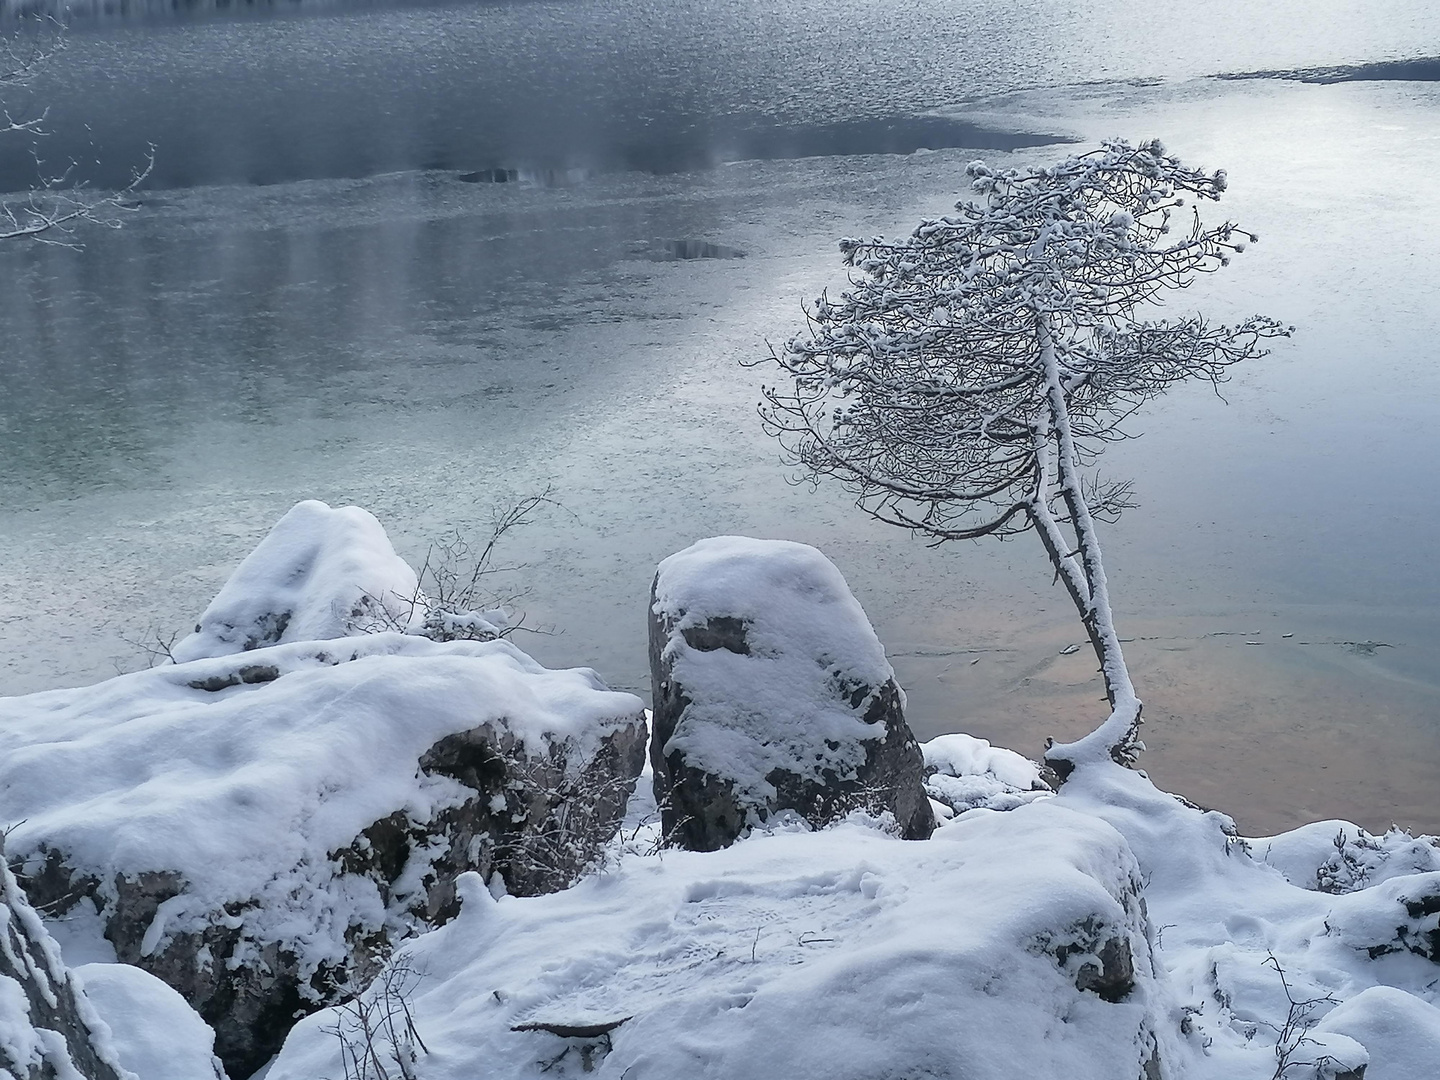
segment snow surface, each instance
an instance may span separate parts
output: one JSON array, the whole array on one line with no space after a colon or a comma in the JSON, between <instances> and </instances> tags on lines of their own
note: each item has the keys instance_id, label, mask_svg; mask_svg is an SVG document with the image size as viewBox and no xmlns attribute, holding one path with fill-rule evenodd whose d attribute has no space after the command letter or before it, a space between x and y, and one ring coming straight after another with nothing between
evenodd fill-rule
<instances>
[{"instance_id":1,"label":"snow surface","mask_svg":"<svg viewBox=\"0 0 1440 1080\"><path fill-rule=\"evenodd\" d=\"M344 955L347 925L382 926L387 915L373 882L339 872L330 858L375 821L401 808L419 823L474 794L452 778L419 774L416 762L440 738L490 722L501 723L530 754L546 754L554 743L569 742L578 760L589 760L606 734L642 713L637 697L608 690L590 669L549 671L505 641L437 643L395 632L336 641L289 644L124 675L95 686L0 700L0 820L16 823L7 840L12 857L37 859L46 847L64 852L67 864L99 877L100 896L113 897L115 876L167 870L183 877L185 891L161 905L143 945L153 951L169 934L197 928L226 902L261 901L243 913L247 941L288 941L308 967Z\"/></svg>"},{"instance_id":2,"label":"snow surface","mask_svg":"<svg viewBox=\"0 0 1440 1080\"><path fill-rule=\"evenodd\" d=\"M114 963L94 963L72 969L95 1011L110 1026L119 1063L143 1080L225 1080L224 1070L213 1054L214 1032L178 993L156 977L136 967Z\"/></svg>"},{"instance_id":3,"label":"snow surface","mask_svg":"<svg viewBox=\"0 0 1440 1080\"><path fill-rule=\"evenodd\" d=\"M671 630L662 655L671 662L671 674L690 700L662 753L683 751L687 765L734 782L737 798L746 805L769 806L776 793L766 776L775 769L821 776L827 770L847 779L866 759L866 742L886 735L885 725L865 723L862 718L874 694L893 678L892 669L866 615L836 567L815 548L796 542L725 536L702 540L659 563L653 610ZM699 649L687 644L684 632L723 618L744 620L748 656L723 648ZM851 695L861 687L872 695L852 704ZM816 759L817 746L830 749Z\"/></svg>"},{"instance_id":4,"label":"snow surface","mask_svg":"<svg viewBox=\"0 0 1440 1080\"><path fill-rule=\"evenodd\" d=\"M1327 1073L1296 1065L1284 1075L1312 1080L1369 1063L1371 1080L1434 1080L1440 1058L1440 967L1405 950L1371 956L1375 943L1394 936L1407 898L1440 893L1440 872L1408 873L1337 895L1292 883L1254 853L1320 847L1303 831L1248 844L1223 814L1198 809L1158 790L1141 774L1103 763L1079 767L1058 794L1003 812L981 809L959 814L927 841L897 841L858 815L825 831L772 829L714 854L657 850L647 807L633 808L609 870L559 895L494 902L477 878L464 883L461 918L406 945L400 956L417 975L409 1001L426 1048L418 1069L424 1078L580 1076L587 1056L598 1077L962 1078L1046 1075L1114 1080L1136 1076L1145 1025L1154 1025L1164 1080L1271 1080L1290 1003L1314 1000L1291 1062L1328 1060ZM1075 957L1062 969L1044 943L1057 929L1082 925L1087 912L1125 930L1136 954L1137 988L1117 1005L1075 988ZM299 1080L337 1073L340 1042L329 1029L346 1017L329 1009L300 1023L275 1062L269 1080ZM1029 773L1003 750L949 738L926 754L965 775L1023 779ZM604 1025L622 1021L607 1035L564 1037L525 1025ZM1125 896L1142 885L1156 966L1151 972L1144 920L1127 913Z\"/></svg>"},{"instance_id":5,"label":"snow surface","mask_svg":"<svg viewBox=\"0 0 1440 1080\"><path fill-rule=\"evenodd\" d=\"M295 504L248 555L204 611L194 631L171 649L176 662L220 656L274 644L338 638L373 629L405 629L415 614L419 588L414 570L395 552L383 527L371 513L355 506L334 508L313 499Z\"/></svg>"},{"instance_id":6,"label":"snow surface","mask_svg":"<svg viewBox=\"0 0 1440 1080\"><path fill-rule=\"evenodd\" d=\"M1305 825L1279 836L1254 840L1251 847L1256 858L1276 868L1293 884L1309 889L1335 893L1352 891L1396 877L1440 870L1440 840L1429 837L1415 837L1396 827L1378 837L1346 821L1328 820Z\"/></svg>"},{"instance_id":7,"label":"snow surface","mask_svg":"<svg viewBox=\"0 0 1440 1080\"><path fill-rule=\"evenodd\" d=\"M1322 1019L1315 1029L1317 1036L1332 1033L1348 1036L1366 1047L1370 1059L1365 1080L1425 1080L1440 1074L1440 1009L1401 990L1386 986L1376 986L1361 992L1337 1007Z\"/></svg>"},{"instance_id":8,"label":"snow surface","mask_svg":"<svg viewBox=\"0 0 1440 1080\"><path fill-rule=\"evenodd\" d=\"M1283 971L1297 1002L1330 997L1343 1003L1378 985L1420 1006L1440 998L1440 964L1402 949L1371 957L1372 949L1397 946L1397 927L1407 921L1403 899L1440 892L1440 873L1409 874L1337 896L1289 882L1279 870L1252 856L1252 851L1284 851L1313 843L1313 837L1282 835L1252 845L1235 835L1233 823L1219 812L1198 810L1155 788L1142 774L1102 763L1077 769L1053 802L1108 821L1125 836L1146 880L1145 897L1169 983L1184 1012L1183 1028L1189 1035L1192 1080L1269 1080L1275 1069L1277 1036L1290 1011L1276 963ZM1392 1080L1432 1080L1438 1074L1433 1059L1423 1070L1390 1072ZM1337 1059L1348 1044L1338 1039L1328 1043ZM1364 1043L1358 1027L1334 1029ZM1320 1018L1332 1003L1320 1000L1311 1017ZM1424 926L1440 925L1440 915L1431 915ZM1306 1045L1298 1056L1304 1060L1316 1047ZM1357 827L1342 822L1354 836Z\"/></svg>"},{"instance_id":9,"label":"snow surface","mask_svg":"<svg viewBox=\"0 0 1440 1080\"><path fill-rule=\"evenodd\" d=\"M400 956L418 975L409 1003L425 1047L416 1072L427 1080L581 1076L587 1052L598 1078L878 1078L1061 1076L1092 1080L1135 1077L1150 1052L1144 1032L1165 1023L1174 1007L1149 972L1149 950L1135 898L1138 872L1120 836L1101 821L1053 805L1053 800L1002 814L982 810L962 816L926 843L897 840L858 817L825 830L760 832L721 852L623 856L608 872L557 895L494 902L475 875L462 882L465 901L459 919L404 946ZM1091 919L1129 941L1137 967L1136 987L1125 1001L1112 1004L1074 984L1086 950L1059 962L1053 952ZM340 1073L339 1040L327 1029L346 1019L340 1010L325 1010L296 1026L267 1080L306 1080ZM533 1025L602 1026L622 1021L607 1037L561 1037ZM1176 1054L1173 1039L1160 1047L1162 1059ZM1035 1038L996 1038L1022 1030Z\"/></svg>"}]
</instances>

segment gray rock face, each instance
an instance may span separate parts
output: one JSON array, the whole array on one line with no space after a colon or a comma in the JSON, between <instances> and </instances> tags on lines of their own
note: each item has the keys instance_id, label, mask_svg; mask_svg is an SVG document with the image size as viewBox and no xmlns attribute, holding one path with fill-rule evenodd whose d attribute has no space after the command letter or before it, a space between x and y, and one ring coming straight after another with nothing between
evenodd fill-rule
<instances>
[{"instance_id":1,"label":"gray rock face","mask_svg":"<svg viewBox=\"0 0 1440 1080\"><path fill-rule=\"evenodd\" d=\"M892 814L902 837L927 838L936 825L923 787L924 759L903 717L904 698L870 624L836 568L814 548L789 542L720 537L698 543L661 563L652 591L649 638L654 708L651 753L656 797L668 841L696 851L726 847L747 830L789 810L818 828L856 810Z\"/></svg>"},{"instance_id":2,"label":"gray rock face","mask_svg":"<svg viewBox=\"0 0 1440 1080\"><path fill-rule=\"evenodd\" d=\"M96 1031L96 1016L74 984L60 959L58 945L51 939L4 862L4 835L0 832L0 1033L0 1074L24 1080L69 1080L77 1075L87 1080L120 1080L131 1075L120 1070L107 1040Z\"/></svg>"},{"instance_id":3,"label":"gray rock face","mask_svg":"<svg viewBox=\"0 0 1440 1080\"><path fill-rule=\"evenodd\" d=\"M231 1076L249 1076L276 1052L297 1017L346 998L373 976L398 939L447 922L458 910L454 878L472 870L517 896L565 889L592 865L616 830L644 762L646 725L638 699L605 690L591 672L549 672L503 642L438 644L393 635L351 640L346 649L284 646L122 677L130 683L96 688L96 705L76 691L74 731L102 732L114 745L95 754L130 759L156 792L175 800L162 828L191 815L206 828L159 851L150 846L154 809L117 788L115 810L68 832L63 795L46 775L74 775L86 762L53 759L44 744L23 747L38 778L9 785L0 812L30 818L15 835L35 903L58 918L83 901L94 902L119 960L146 970L177 990L216 1031L215 1052ZM213 802L234 776L267 776L265 816L236 828L234 869L185 855L226 825L226 808L252 809L258 796ZM171 716L177 694L186 705L174 714L174 731L193 735L184 748L145 728ZM138 714L133 739L105 716L118 700ZM335 770L343 739L359 747L358 776ZM220 765L219 775L191 791L182 787L187 770ZM16 736L25 730L24 699L14 699ZM164 702L153 720L136 702ZM284 830L311 829L311 834L287 844Z\"/></svg>"}]
</instances>

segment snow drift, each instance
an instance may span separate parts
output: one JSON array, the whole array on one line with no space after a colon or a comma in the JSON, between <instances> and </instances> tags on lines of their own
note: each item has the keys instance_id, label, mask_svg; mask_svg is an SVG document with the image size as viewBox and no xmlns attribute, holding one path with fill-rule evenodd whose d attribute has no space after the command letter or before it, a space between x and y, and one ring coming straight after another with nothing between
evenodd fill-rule
<instances>
[{"instance_id":1,"label":"snow drift","mask_svg":"<svg viewBox=\"0 0 1440 1080\"><path fill-rule=\"evenodd\" d=\"M438 642L392 631L354 636L383 600L417 594L414 573L395 555L378 521L362 510L306 502L289 512L238 569L176 654L186 662L122 676L96 686L0 700L0 822L15 822L9 841L33 901L108 943L117 959L146 969L180 992L218 1032L217 1051L232 1074L245 1076L274 1052L297 1014L340 999L369 977L395 940L446 921L458 909L453 880L473 870L513 893L534 894L566 887L592 863L612 834L643 764L646 729L641 701L609 690L589 669L549 671L503 640Z\"/></svg>"}]
</instances>

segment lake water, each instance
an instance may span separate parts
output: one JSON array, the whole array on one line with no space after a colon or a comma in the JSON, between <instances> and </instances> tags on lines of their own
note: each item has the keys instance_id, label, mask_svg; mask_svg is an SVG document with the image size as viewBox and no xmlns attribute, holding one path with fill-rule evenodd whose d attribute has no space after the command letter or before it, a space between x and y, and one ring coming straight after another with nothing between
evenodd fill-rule
<instances>
[{"instance_id":1,"label":"lake water","mask_svg":"<svg viewBox=\"0 0 1440 1080\"><path fill-rule=\"evenodd\" d=\"M1032 754L1102 718L1091 663L1061 651L1081 634L1033 539L935 549L862 518L839 492L792 487L754 416L763 371L740 366L799 327L801 300L843 280L833 240L844 233L900 233L955 201L966 160L1043 162L1105 135L1161 136L1185 158L1231 171L1225 212L1262 234L1262 244L1175 302L1226 317L1261 310L1297 324L1299 333L1215 395L1188 387L1149 407L1104 467L1136 481L1142 505L1105 534L1118 613L1150 724L1145 765L1158 780L1263 832L1327 815L1440 830L1440 572L1435 568L1440 236L1440 90L1427 80L1208 79L1216 74L1375 64L1440 55L1440 10L1427 3L1223 5L1120 2L797 3L606 2L296 8L78 18L63 52L11 111L50 107L43 156L113 185L156 144L154 177L122 230L86 232L83 250L11 245L0 251L0 565L0 693L89 681L142 662L141 639L185 627L273 520L300 497L366 505L412 559L448 527L483 534L493 506L550 486L560 505L507 544L529 624L554 630L519 642L547 663L595 665L612 684L646 692L644 602L656 561L700 536L726 532L789 537L820 545L845 572L893 657L921 736L961 728ZM29 147L0 146L0 187L21 188L35 174Z\"/></svg>"}]
</instances>

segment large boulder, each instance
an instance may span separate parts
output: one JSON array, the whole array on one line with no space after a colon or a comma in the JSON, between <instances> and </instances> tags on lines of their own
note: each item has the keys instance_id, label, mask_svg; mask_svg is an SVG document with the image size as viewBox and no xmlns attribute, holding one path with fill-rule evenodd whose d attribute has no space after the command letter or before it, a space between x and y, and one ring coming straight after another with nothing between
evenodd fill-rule
<instances>
[{"instance_id":1,"label":"large boulder","mask_svg":"<svg viewBox=\"0 0 1440 1080\"><path fill-rule=\"evenodd\" d=\"M100 1019L63 964L59 950L3 860L5 835L0 831L0 1076L13 1080L135 1080L119 1064L107 1026Z\"/></svg>"},{"instance_id":2,"label":"large boulder","mask_svg":"<svg viewBox=\"0 0 1440 1080\"><path fill-rule=\"evenodd\" d=\"M608 690L590 670L548 671L507 642L437 642L389 633L340 640L279 645L126 675L90 688L0 700L0 820L11 821L10 856L24 869L34 901L55 918L82 911L98 919L119 960L142 967L175 988L217 1030L216 1051L232 1076L248 1076L274 1053L296 1016L343 998L371 974L398 939L448 920L456 912L455 876L476 870L497 889L528 896L567 887L594 861L613 834L644 761L645 719L639 699Z\"/></svg>"},{"instance_id":3,"label":"large boulder","mask_svg":"<svg viewBox=\"0 0 1440 1080\"><path fill-rule=\"evenodd\" d=\"M903 717L904 698L878 639L839 571L815 548L792 542L718 536L695 544L661 562L652 589L649 638L654 707L651 763L667 841L697 851L727 847L745 831L789 810L818 828L857 810L892 815L902 837L928 838L936 823L923 786L924 766L921 752Z\"/></svg>"}]
</instances>

